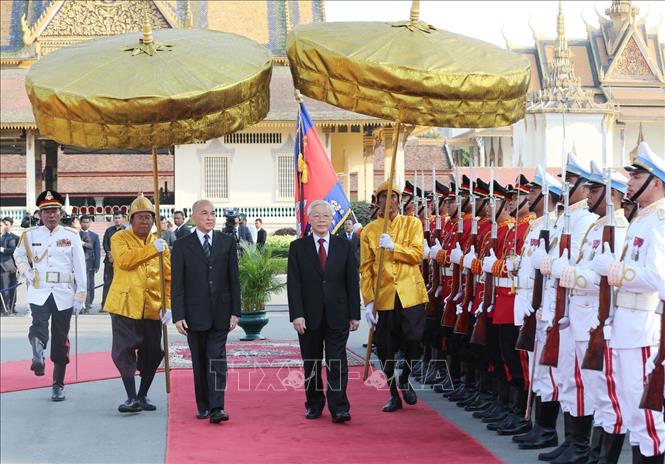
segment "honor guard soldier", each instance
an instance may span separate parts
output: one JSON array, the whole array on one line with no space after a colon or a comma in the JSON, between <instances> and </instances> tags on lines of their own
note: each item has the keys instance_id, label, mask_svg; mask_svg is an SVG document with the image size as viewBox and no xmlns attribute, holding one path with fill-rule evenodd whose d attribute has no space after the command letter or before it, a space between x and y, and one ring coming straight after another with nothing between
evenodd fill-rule
<instances>
[{"instance_id":1,"label":"honor guard soldier","mask_svg":"<svg viewBox=\"0 0 665 464\"><path fill-rule=\"evenodd\" d=\"M535 266L531 259L538 249L540 232L551 226L555 216L555 205L561 194L561 183L539 165L534 179L528 185L529 190L528 197L529 209L536 216L525 239L520 259L506 259L506 270L516 276L514 280L517 290L514 309L514 323L523 327L528 317L533 317L533 312L540 308L532 308ZM535 425L529 433L513 436L513 441L519 444L519 449L539 449L554 446L558 443L556 428L556 421L559 410L559 404L557 400L555 385L549 375L550 368L538 365L536 354L541 353L544 342L543 330L536 330L535 345L535 352L529 351L529 385L535 397Z\"/></svg>"},{"instance_id":2,"label":"honor guard soldier","mask_svg":"<svg viewBox=\"0 0 665 464\"><path fill-rule=\"evenodd\" d=\"M618 462L625 433L625 427L619 405L615 395L616 381L612 368L613 350L606 346L599 354L604 357L603 371L582 368L589 343L590 332L599 326L599 310L600 278L592 268L594 257L601 253L604 227L608 224L606 197L606 183L600 168L592 160L590 178L587 184L589 191L589 210L601 217L585 233L578 256L574 256L572 263L565 254L552 263L551 276L559 281L559 285L570 289L569 314L570 330L575 343L574 363L565 363L558 368L562 380L571 384L570 388L561 388L560 401L563 409L576 418L593 416L594 428L590 449L586 428L576 435L567 450L563 452L557 461L575 462L594 455L596 461L601 454L607 462ZM614 249L618 251L622 247L628 224L620 204L627 190L628 179L620 173L613 173L610 179L614 235Z\"/></svg>"},{"instance_id":3,"label":"honor guard soldier","mask_svg":"<svg viewBox=\"0 0 665 464\"><path fill-rule=\"evenodd\" d=\"M163 270L165 301L170 301L171 279L170 252L166 241L150 233L155 221L154 206L141 194L130 205L130 228L115 233L110 241L114 260L114 277L103 309L111 314L112 348L111 356L121 376L127 395L127 400L118 407L119 412L126 413L155 410L156 406L149 401L147 394L164 354L161 347L162 323L167 324L172 316L169 309L161 316L162 288L160 274L160 253L163 257ZM138 369L141 379L138 395L136 391L135 374Z\"/></svg>"},{"instance_id":4,"label":"honor guard soldier","mask_svg":"<svg viewBox=\"0 0 665 464\"><path fill-rule=\"evenodd\" d=\"M390 225L386 233L382 233L385 218L380 217L366 226L361 234L361 292L365 306L365 317L369 323L376 326L375 341L384 374L390 387L391 397L383 408L383 412L392 412L402 408L402 402L398 393L398 387L408 405L417 403L417 396L409 382L410 369L417 361L421 354L420 342L423 336L425 324L425 305L429 299L419 267L423 259L423 230L421 222L415 217L399 215L400 189L384 181L376 191L379 207L379 216L384 214L386 202L389 202ZM402 347L406 363L397 383L395 377L395 355ZM381 251L384 255L378 295L374 293ZM377 314L372 313L375 307Z\"/></svg>"},{"instance_id":5,"label":"honor guard soldier","mask_svg":"<svg viewBox=\"0 0 665 464\"><path fill-rule=\"evenodd\" d=\"M623 247L615 250L616 255L609 250L609 244L603 243L603 253L595 257L593 267L597 273L608 278L608 283L617 289L614 314L609 345L613 352L617 394L623 419L630 434L630 442L633 449L633 462L650 463L662 463L665 450L665 426L662 412L638 408L646 379L646 362L657 348L660 338L660 316L656 311L659 305L659 295L665 286L663 267L665 260L665 160L652 152L646 142L641 142L634 163L626 168L629 172L628 194L641 208L628 228Z\"/></svg>"},{"instance_id":6,"label":"honor guard soldier","mask_svg":"<svg viewBox=\"0 0 665 464\"><path fill-rule=\"evenodd\" d=\"M27 300L31 307L32 321L28 337L32 347L33 355L31 370L38 376L43 376L45 372L44 352L49 339L49 319L51 319L51 360L54 364L53 373L52 401L61 401L65 399L64 386L66 366L69 362L69 345L68 335L73 312L78 314L84 306L86 298L86 269L84 251L77 231L60 225L64 199L58 192L50 190L40 193L36 203L40 210L40 215L43 225L26 229L14 254L18 271L25 279L28 285Z\"/></svg>"},{"instance_id":7,"label":"honor guard soldier","mask_svg":"<svg viewBox=\"0 0 665 464\"><path fill-rule=\"evenodd\" d=\"M591 225L598 219L598 215L589 211L587 183L590 177L589 166L584 167L574 154L568 153L564 180L568 185L568 207L557 219L552 235L549 250L544 258L540 258L545 250L542 243L533 260L544 276L546 283L543 298L541 324L546 327L544 334L548 339L550 330L559 330L560 339L556 367L550 367L556 384L557 398L564 415L565 441L553 451L539 455L545 460L559 464L567 463L570 456L584 455L588 454L588 442L591 431L593 417L589 415L578 415L573 401L577 390L574 378L565 378L565 372L574 372L575 355L574 341L568 322L567 314L563 314L561 320L555 321L556 314L555 307L568 304L557 300L558 279L551 277L551 262L561 256L561 243L564 242L563 234L567 232L570 238L570 257L577 258L584 235Z\"/></svg>"}]
</instances>

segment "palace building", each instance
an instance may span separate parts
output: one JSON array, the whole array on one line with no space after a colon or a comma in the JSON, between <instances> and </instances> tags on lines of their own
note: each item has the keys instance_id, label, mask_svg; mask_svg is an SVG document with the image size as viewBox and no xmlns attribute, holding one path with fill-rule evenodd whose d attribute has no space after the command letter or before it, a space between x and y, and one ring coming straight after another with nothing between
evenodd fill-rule
<instances>
[{"instance_id":1,"label":"palace building","mask_svg":"<svg viewBox=\"0 0 665 464\"><path fill-rule=\"evenodd\" d=\"M150 156L147 151L89 150L60 145L39 136L24 85L29 67L44 55L69 44L110 35L140 31L147 7L154 28L179 28L202 27L245 35L264 45L274 56L270 112L265 120L245 130L203 143L171 147L159 153L160 191L165 216L175 208L188 208L196 198L209 197L220 208L238 208L251 218L262 217L270 229L294 225L293 151L297 108L293 85L284 52L288 30L298 24L326 21L324 0L223 1L149 0L144 2L48 0L0 1L0 214L19 218L34 205L35 194L47 187L69 194L71 205L97 214L101 220L106 213L126 205L139 191L153 196ZM657 153L665 152L665 47L655 30L648 30L644 18L630 1L614 1L598 18L598 26L587 25L586 39L566 39L564 10L557 16L557 38L544 38L533 30L534 46L520 47L506 39L506 47L530 60L532 75L526 118L510 127L453 131L415 128L405 144L398 147L397 178L400 183L418 176L418 184L431 188L433 167L438 175L451 173L444 149L445 140L458 164L473 163L475 175L485 175L491 161L501 182L513 181L520 160L528 176L537 163L560 167L563 145L585 159L601 159L601 147L606 146L613 165L625 164L638 140L646 139ZM375 184L386 178L393 131L393 123L350 112L304 97L305 103L350 200L369 200ZM563 118L566 122L566 143L562 140Z\"/></svg>"}]
</instances>

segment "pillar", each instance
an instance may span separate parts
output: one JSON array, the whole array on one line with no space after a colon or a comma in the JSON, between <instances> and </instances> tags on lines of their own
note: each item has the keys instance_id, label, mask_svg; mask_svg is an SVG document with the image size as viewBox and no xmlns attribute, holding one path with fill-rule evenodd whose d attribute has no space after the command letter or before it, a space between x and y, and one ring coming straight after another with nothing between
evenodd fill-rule
<instances>
[{"instance_id":1,"label":"pillar","mask_svg":"<svg viewBox=\"0 0 665 464\"><path fill-rule=\"evenodd\" d=\"M44 172L45 190L58 190L58 145L55 141L44 141L44 150L46 157L46 162Z\"/></svg>"},{"instance_id":2,"label":"pillar","mask_svg":"<svg viewBox=\"0 0 665 464\"><path fill-rule=\"evenodd\" d=\"M35 209L37 192L37 174L38 170L36 168L37 165L36 161L38 157L37 155L36 136L34 131L28 130L26 134L26 208L28 212L32 212ZM39 159L41 161L40 156Z\"/></svg>"},{"instance_id":3,"label":"pillar","mask_svg":"<svg viewBox=\"0 0 665 464\"><path fill-rule=\"evenodd\" d=\"M359 197L365 201L370 202L374 189L374 153L375 139L371 134L367 135L366 133L363 137L363 180L362 178L363 186L362 191L359 187Z\"/></svg>"}]
</instances>

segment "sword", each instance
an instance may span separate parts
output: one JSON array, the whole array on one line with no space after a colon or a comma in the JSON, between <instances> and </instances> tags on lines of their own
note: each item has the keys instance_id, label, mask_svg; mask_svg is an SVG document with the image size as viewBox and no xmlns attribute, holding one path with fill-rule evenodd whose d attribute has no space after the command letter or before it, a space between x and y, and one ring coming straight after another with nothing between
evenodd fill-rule
<instances>
[{"instance_id":1,"label":"sword","mask_svg":"<svg viewBox=\"0 0 665 464\"><path fill-rule=\"evenodd\" d=\"M78 311L75 315L75 369L75 378L78 383L78 368L79 364L78 351Z\"/></svg>"}]
</instances>

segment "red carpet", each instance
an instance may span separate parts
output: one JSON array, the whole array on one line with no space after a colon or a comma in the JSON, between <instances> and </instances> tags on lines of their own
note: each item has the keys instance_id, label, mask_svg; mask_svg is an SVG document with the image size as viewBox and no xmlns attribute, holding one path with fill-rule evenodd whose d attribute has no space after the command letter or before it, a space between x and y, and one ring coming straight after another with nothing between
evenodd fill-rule
<instances>
[{"instance_id":1,"label":"red carpet","mask_svg":"<svg viewBox=\"0 0 665 464\"><path fill-rule=\"evenodd\" d=\"M38 377L30 370L31 360L11 361L0 363L0 393L47 387L52 385L53 364L47 357L45 375ZM116 378L120 376L112 360L110 352L95 352L93 353L79 353L78 382L75 375L75 359L72 354L70 363L67 367L65 383L69 384Z\"/></svg>"},{"instance_id":2,"label":"red carpet","mask_svg":"<svg viewBox=\"0 0 665 464\"><path fill-rule=\"evenodd\" d=\"M448 421L422 402L391 414L381 412L381 408L389 393L365 386L360 379L362 368L354 367L350 369L348 393L351 405L352 422L344 424L332 424L327 409L321 419L311 421L304 418L304 391L282 387L287 373L285 369L229 369L229 381L226 397L226 409L231 421L217 425L195 418L196 407L194 398L192 372L187 370L177 370L172 372L172 392L169 399L169 417L166 462L171 463L194 462L273 464L271 463L364 463L411 462L421 464L454 461L468 463L497 463L502 462L478 442ZM249 389L250 379L252 385L261 387Z\"/></svg>"}]
</instances>

